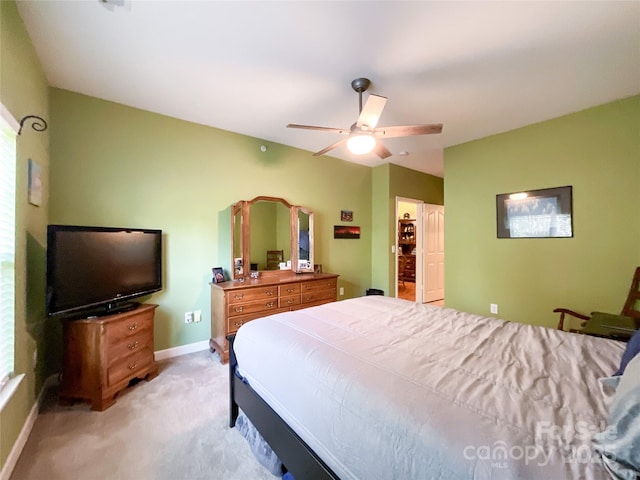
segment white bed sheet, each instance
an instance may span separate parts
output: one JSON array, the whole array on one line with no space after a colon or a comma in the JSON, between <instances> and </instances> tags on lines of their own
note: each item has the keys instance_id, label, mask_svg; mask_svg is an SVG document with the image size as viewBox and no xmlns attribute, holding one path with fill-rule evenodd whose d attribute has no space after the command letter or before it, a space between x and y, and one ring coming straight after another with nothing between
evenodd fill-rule
<instances>
[{"instance_id":1,"label":"white bed sheet","mask_svg":"<svg viewBox=\"0 0 640 480\"><path fill-rule=\"evenodd\" d=\"M253 388L342 479L510 479L565 478L604 479L608 476L591 447L590 436L606 428L607 409L596 379L614 373L625 346L620 342L499 320L382 296L367 296L267 317L247 323L239 329L234 345L240 372Z\"/></svg>"}]
</instances>

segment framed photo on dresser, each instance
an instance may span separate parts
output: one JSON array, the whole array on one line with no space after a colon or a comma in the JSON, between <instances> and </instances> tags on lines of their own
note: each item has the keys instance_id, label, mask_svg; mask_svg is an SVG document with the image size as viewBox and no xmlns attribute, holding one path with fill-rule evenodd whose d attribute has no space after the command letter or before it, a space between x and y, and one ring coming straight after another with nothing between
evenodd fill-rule
<instances>
[{"instance_id":1,"label":"framed photo on dresser","mask_svg":"<svg viewBox=\"0 0 640 480\"><path fill-rule=\"evenodd\" d=\"M222 267L216 267L212 268L213 276L213 280L212 278L213 283L221 283L225 281L224 275Z\"/></svg>"}]
</instances>

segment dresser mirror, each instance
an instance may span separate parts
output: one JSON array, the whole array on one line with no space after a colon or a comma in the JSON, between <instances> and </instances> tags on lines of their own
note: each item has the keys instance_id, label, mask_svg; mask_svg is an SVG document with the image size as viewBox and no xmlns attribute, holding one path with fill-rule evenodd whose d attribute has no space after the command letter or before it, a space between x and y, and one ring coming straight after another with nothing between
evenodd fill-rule
<instances>
[{"instance_id":1,"label":"dresser mirror","mask_svg":"<svg viewBox=\"0 0 640 480\"><path fill-rule=\"evenodd\" d=\"M298 272L313 272L313 213L308 209L291 205L282 198L261 196L249 201L241 201L232 206L232 225L233 279L246 278L252 271L291 270Z\"/></svg>"},{"instance_id":2,"label":"dresser mirror","mask_svg":"<svg viewBox=\"0 0 640 480\"><path fill-rule=\"evenodd\" d=\"M295 229L294 238L297 239L297 256L296 263L297 267L296 271L301 272L314 272L313 247L313 213L309 210L303 207L295 207L294 213Z\"/></svg>"}]
</instances>

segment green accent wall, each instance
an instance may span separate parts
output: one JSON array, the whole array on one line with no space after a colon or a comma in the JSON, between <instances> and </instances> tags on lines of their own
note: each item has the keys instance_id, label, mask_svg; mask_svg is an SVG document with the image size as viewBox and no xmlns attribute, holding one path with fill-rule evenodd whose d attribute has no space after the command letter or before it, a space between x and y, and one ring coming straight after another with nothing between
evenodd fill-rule
<instances>
[{"instance_id":1,"label":"green accent wall","mask_svg":"<svg viewBox=\"0 0 640 480\"><path fill-rule=\"evenodd\" d=\"M564 307L588 314L593 311L621 312L635 268L640 264L640 95L618 101L501 134L445 149L445 194L446 216L445 241L445 300L447 306L488 316L490 303L499 304L499 317L509 320L552 327L557 325L558 315L551 312L554 308ZM531 239L496 239L496 194L507 193L565 185L573 186L573 238Z\"/></svg>"},{"instance_id":2,"label":"green accent wall","mask_svg":"<svg viewBox=\"0 0 640 480\"><path fill-rule=\"evenodd\" d=\"M15 345L15 371L25 375L16 392L0 413L0 466L4 467L11 450L42 387L45 378L49 375L48 360L60 339L58 325L45 318L44 292L46 233L48 202L49 154L48 147L49 131L35 132L28 121L16 144L17 160L16 208ZM38 115L49 119L48 92L47 83L32 45L14 2L2 0L0 4L0 100L18 122L25 115ZM30 205L27 200L28 158L35 160L40 165L43 190L42 206ZM34 366L34 355L38 359Z\"/></svg>"}]
</instances>

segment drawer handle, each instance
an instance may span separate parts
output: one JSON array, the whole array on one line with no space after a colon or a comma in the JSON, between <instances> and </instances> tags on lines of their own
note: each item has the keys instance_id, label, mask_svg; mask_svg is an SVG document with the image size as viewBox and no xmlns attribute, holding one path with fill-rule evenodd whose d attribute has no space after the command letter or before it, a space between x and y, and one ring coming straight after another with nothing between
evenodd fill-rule
<instances>
[{"instance_id":1,"label":"drawer handle","mask_svg":"<svg viewBox=\"0 0 640 480\"><path fill-rule=\"evenodd\" d=\"M287 293L292 293L296 290L292 288L287 288Z\"/></svg>"},{"instance_id":2,"label":"drawer handle","mask_svg":"<svg viewBox=\"0 0 640 480\"><path fill-rule=\"evenodd\" d=\"M234 321L234 326L239 328L240 327L244 324L244 321Z\"/></svg>"},{"instance_id":3,"label":"drawer handle","mask_svg":"<svg viewBox=\"0 0 640 480\"><path fill-rule=\"evenodd\" d=\"M130 350L133 350L137 348L140 342L136 341L132 344L127 344L127 348Z\"/></svg>"},{"instance_id":4,"label":"drawer handle","mask_svg":"<svg viewBox=\"0 0 640 480\"><path fill-rule=\"evenodd\" d=\"M243 299L244 295L245 294L234 294L234 299L239 300Z\"/></svg>"},{"instance_id":5,"label":"drawer handle","mask_svg":"<svg viewBox=\"0 0 640 480\"><path fill-rule=\"evenodd\" d=\"M139 324L135 323L133 324L127 326L129 327L127 327L129 331L133 331L137 329L138 325Z\"/></svg>"},{"instance_id":6,"label":"drawer handle","mask_svg":"<svg viewBox=\"0 0 640 480\"><path fill-rule=\"evenodd\" d=\"M128 367L128 369L133 370L137 367L137 361L135 362L132 363L134 364L129 364Z\"/></svg>"},{"instance_id":7,"label":"drawer handle","mask_svg":"<svg viewBox=\"0 0 640 480\"><path fill-rule=\"evenodd\" d=\"M267 296L271 296L274 295L274 291L273 290L269 290L265 292Z\"/></svg>"},{"instance_id":8,"label":"drawer handle","mask_svg":"<svg viewBox=\"0 0 640 480\"><path fill-rule=\"evenodd\" d=\"M288 305L290 305L294 303L294 300L292 299L288 299L287 302Z\"/></svg>"},{"instance_id":9,"label":"drawer handle","mask_svg":"<svg viewBox=\"0 0 640 480\"><path fill-rule=\"evenodd\" d=\"M243 306L238 306L240 307L234 307L234 311L237 313L242 313L243 311Z\"/></svg>"},{"instance_id":10,"label":"drawer handle","mask_svg":"<svg viewBox=\"0 0 640 480\"><path fill-rule=\"evenodd\" d=\"M273 302L268 302L266 305L267 308L272 308L274 306L275 302L271 301Z\"/></svg>"}]
</instances>

